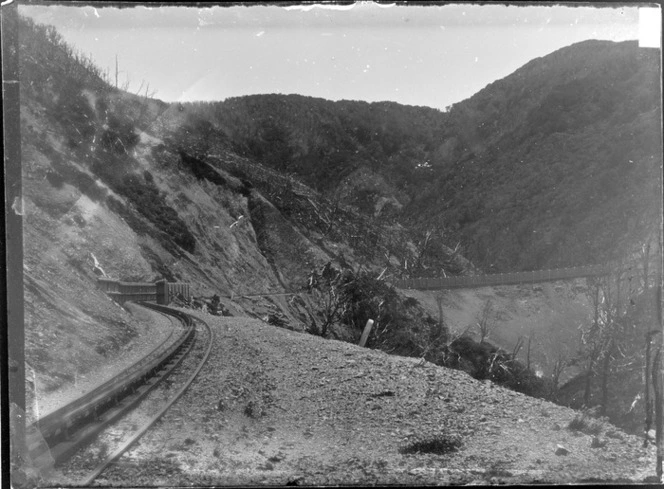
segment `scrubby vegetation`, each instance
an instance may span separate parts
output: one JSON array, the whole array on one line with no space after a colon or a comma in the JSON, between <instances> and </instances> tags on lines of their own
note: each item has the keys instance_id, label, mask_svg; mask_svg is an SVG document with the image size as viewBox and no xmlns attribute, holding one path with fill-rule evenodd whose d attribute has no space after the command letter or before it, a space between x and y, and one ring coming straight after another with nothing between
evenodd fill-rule
<instances>
[{"instance_id":1,"label":"scrubby vegetation","mask_svg":"<svg viewBox=\"0 0 664 489\"><path fill-rule=\"evenodd\" d=\"M151 235L170 249L179 247L191 253L195 250L196 240L187 226L156 186L151 175L147 176L134 158L133 151L139 141L139 131L146 126L154 102L137 96L134 101L109 84L108 76L99 70L92 61L71 49L53 27L35 25L30 19L20 17L20 46L23 54L21 68L22 89L48 109L46 115L65 137L68 148L79 160L87 164L89 172L82 171L71 164L45 140L39 140L36 145L50 160L55 171L49 173L49 179L56 186L69 183L96 202L104 202L127 221L137 233ZM129 207L108 193L101 182L128 201Z\"/></svg>"},{"instance_id":2,"label":"scrubby vegetation","mask_svg":"<svg viewBox=\"0 0 664 489\"><path fill-rule=\"evenodd\" d=\"M656 50L640 49L635 42L616 43L589 41L559 50L545 59L534 60L507 78L497 81L469 99L454 105L449 112L388 103L336 102L294 95L256 95L207 104L181 104L186 119L240 154L282 173L292 174L327 195L343 195L345 202L375 219L399 222L421 237L422 259L408 267L409 274L441 274L440 260L450 260L451 251L460 243L463 254L485 270L506 271L539 269L601 263L624 254L633 241L642 241L659 213L659 172L660 138L659 64ZM203 154L217 151L195 142ZM434 255L441 255L435 263L426 263ZM383 205L384 198L399 205Z\"/></svg>"},{"instance_id":3,"label":"scrubby vegetation","mask_svg":"<svg viewBox=\"0 0 664 489\"><path fill-rule=\"evenodd\" d=\"M568 429L574 431L579 431L588 435L598 435L604 430L604 426L602 421L591 417L585 412L577 415L568 425Z\"/></svg>"},{"instance_id":4,"label":"scrubby vegetation","mask_svg":"<svg viewBox=\"0 0 664 489\"><path fill-rule=\"evenodd\" d=\"M164 233L162 240L172 239L173 242L192 254L195 249L196 240L175 210L166 204L164 197L153 182L134 174L124 176L120 184L116 186L117 190L134 204L137 211Z\"/></svg>"},{"instance_id":5,"label":"scrubby vegetation","mask_svg":"<svg viewBox=\"0 0 664 489\"><path fill-rule=\"evenodd\" d=\"M577 409L594 409L599 415L608 417L612 423L632 433L641 433L649 431L653 425L653 401L652 372L658 369L658 358L655 338L661 333L655 326L658 305L657 288L653 271L657 255L655 241L648 241L633 254L633 259L623 262L613 275L591 281L591 286L588 291L592 312L591 320L580 326L581 340L577 354L568 362L578 369L579 374L558 388L558 402Z\"/></svg>"},{"instance_id":6,"label":"scrubby vegetation","mask_svg":"<svg viewBox=\"0 0 664 489\"><path fill-rule=\"evenodd\" d=\"M409 454L430 453L438 455L443 455L452 452L457 451L462 445L461 441L455 437L448 437L440 436L438 437L413 442L400 449L400 452L404 454Z\"/></svg>"},{"instance_id":7,"label":"scrubby vegetation","mask_svg":"<svg viewBox=\"0 0 664 489\"><path fill-rule=\"evenodd\" d=\"M326 336L332 324L339 323L347 326L359 337L369 319L375 321L366 346L386 352L405 356L420 357L435 364L465 371L478 380L486 379L513 390L537 397L550 398L554 391L550 380L541 378L515 358L515 354L511 354L500 349L485 340L478 342L467 334L453 336L441 319L433 319L415 299L401 297L394 288L370 272L357 272L335 269L330 263L317 272L311 274L307 287L317 308L311 316L310 333Z\"/></svg>"}]
</instances>

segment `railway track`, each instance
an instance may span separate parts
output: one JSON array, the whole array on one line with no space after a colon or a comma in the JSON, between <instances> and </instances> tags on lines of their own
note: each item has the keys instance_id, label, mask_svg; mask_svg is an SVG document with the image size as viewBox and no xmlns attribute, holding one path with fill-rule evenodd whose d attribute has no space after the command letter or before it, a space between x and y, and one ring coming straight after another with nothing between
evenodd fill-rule
<instances>
[{"instance_id":1,"label":"railway track","mask_svg":"<svg viewBox=\"0 0 664 489\"><path fill-rule=\"evenodd\" d=\"M84 479L82 485L88 485L111 463L133 444L166 410L185 391L207 359L212 343L212 333L207 324L180 311L155 304L139 303L143 306L179 319L183 326L180 332L175 331L164 340L151 353L108 381L72 402L41 418L28 427L26 437L27 447L35 467L46 470L51 466L67 466L69 459L79 458L83 447L94 445L94 440L126 417L130 417L133 409L144 404L152 391L172 374L196 344L199 352L189 363L195 363L195 373L180 383L181 387L177 393L159 397L159 401L151 403L149 420L143 419L131 423L132 430L126 427L120 429L124 432L133 431L133 435L109 451L105 448L99 457L85 456L86 460L93 462L94 467L90 467L90 463L76 465L84 470L74 471L76 479ZM196 323L201 324L208 341L199 342Z\"/></svg>"}]
</instances>

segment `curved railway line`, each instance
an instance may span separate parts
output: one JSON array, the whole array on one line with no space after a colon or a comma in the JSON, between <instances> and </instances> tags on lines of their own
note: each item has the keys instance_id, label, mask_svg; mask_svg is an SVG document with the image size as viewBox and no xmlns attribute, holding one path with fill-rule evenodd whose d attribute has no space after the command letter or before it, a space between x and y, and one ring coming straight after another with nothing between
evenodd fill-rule
<instances>
[{"instance_id":1,"label":"curved railway line","mask_svg":"<svg viewBox=\"0 0 664 489\"><path fill-rule=\"evenodd\" d=\"M185 391L194 380L209 356L213 340L212 330L205 322L186 313L160 304L176 294L189 297L188 284L170 284L165 281L153 284L127 283L110 280L99 280L99 287L120 303L128 300L178 320L183 327L173 329L150 353L107 381L66 405L38 419L26 428L26 446L34 467L45 473L53 466L62 466L68 480L81 480L80 485L87 486L147 431ZM457 277L426 279L397 280L392 284L401 288L433 289L548 281L581 277L595 277L608 274L611 268L605 265L576 268L472 277ZM170 387L157 389L175 371L178 385L176 393ZM186 368L177 369L185 359ZM193 347L198 351L193 355L189 355ZM142 408L143 415L135 415ZM207 341L196 341L205 336ZM162 394L154 395L161 390Z\"/></svg>"},{"instance_id":2,"label":"curved railway line","mask_svg":"<svg viewBox=\"0 0 664 489\"><path fill-rule=\"evenodd\" d=\"M198 352L188 370L194 372L180 383L179 389L166 400L160 399L157 404L151 403L149 420L138 423L132 423L133 433L129 438L123 436L123 441L108 456L106 446L99 457L85 457L90 460L94 459L94 469L83 463L85 475L77 474L78 478L85 479L80 483L87 486L110 464L139 439L187 389L207 360L212 346L212 331L206 323L183 312L165 306L141 302L140 305L178 319L182 325L181 331L175 330L146 356L101 385L66 405L37 420L28 427L26 438L27 447L35 467L46 472L51 465L65 466L76 453L84 452L83 447L94 444L94 440L122 418L126 417L149 396L153 389L169 377L191 351L200 335L197 331L196 323L202 326L207 341L197 345Z\"/></svg>"}]
</instances>

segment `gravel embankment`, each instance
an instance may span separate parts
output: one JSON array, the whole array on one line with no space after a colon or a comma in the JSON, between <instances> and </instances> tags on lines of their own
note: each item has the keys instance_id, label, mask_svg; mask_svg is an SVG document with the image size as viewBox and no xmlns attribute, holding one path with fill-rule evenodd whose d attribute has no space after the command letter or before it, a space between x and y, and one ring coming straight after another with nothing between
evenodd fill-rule
<instances>
[{"instance_id":1,"label":"gravel embankment","mask_svg":"<svg viewBox=\"0 0 664 489\"><path fill-rule=\"evenodd\" d=\"M126 415L116 422L107 427L98 434L95 440L87 446L76 452L72 458L48 475L50 483L60 486L69 486L87 480L91 474L101 463L106 461L108 455L117 451L119 447L124 446L139 430L143 430L166 405L174 400L179 392L191 378L202 361L208 348L210 339L206 328L198 326L197 338L189 353L177 364L166 378L147 393L145 397Z\"/></svg>"},{"instance_id":2,"label":"gravel embankment","mask_svg":"<svg viewBox=\"0 0 664 489\"><path fill-rule=\"evenodd\" d=\"M566 428L577 412L475 380L466 374L427 363L281 329L247 318L220 318L194 312L213 327L216 340L210 360L190 389L143 439L119 461L119 470L110 471L95 483L105 485L159 485L338 484L437 484L482 482L531 483L536 482L559 483L603 480L640 481L654 473L654 448L641 449L641 441L606 424L598 439L604 447L592 448L593 437ZM406 454L401 451L415 441L459 442L458 449L450 452ZM565 456L555 454L559 444L569 451Z\"/></svg>"}]
</instances>

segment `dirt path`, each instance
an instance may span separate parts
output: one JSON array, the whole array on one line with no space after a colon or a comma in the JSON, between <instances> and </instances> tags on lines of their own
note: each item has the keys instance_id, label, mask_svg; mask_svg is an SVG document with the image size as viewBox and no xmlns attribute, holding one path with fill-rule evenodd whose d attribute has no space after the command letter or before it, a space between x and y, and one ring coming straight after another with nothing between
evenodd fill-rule
<instances>
[{"instance_id":1,"label":"dirt path","mask_svg":"<svg viewBox=\"0 0 664 489\"><path fill-rule=\"evenodd\" d=\"M252 319L216 317L198 314L212 325L216 336L212 357L188 392L144 438L111 469L104 473L96 483L117 485L306 484L439 484L480 482L531 483L536 482L561 483L596 480L641 481L653 473L654 449L641 449L641 441L605 424L596 442L605 446L592 449L593 436L566 429L575 411L474 380L464 373L335 341L277 328ZM442 451L456 442L458 448L447 453L401 453L415 442L428 442ZM569 453L556 455L559 444Z\"/></svg>"}]
</instances>

